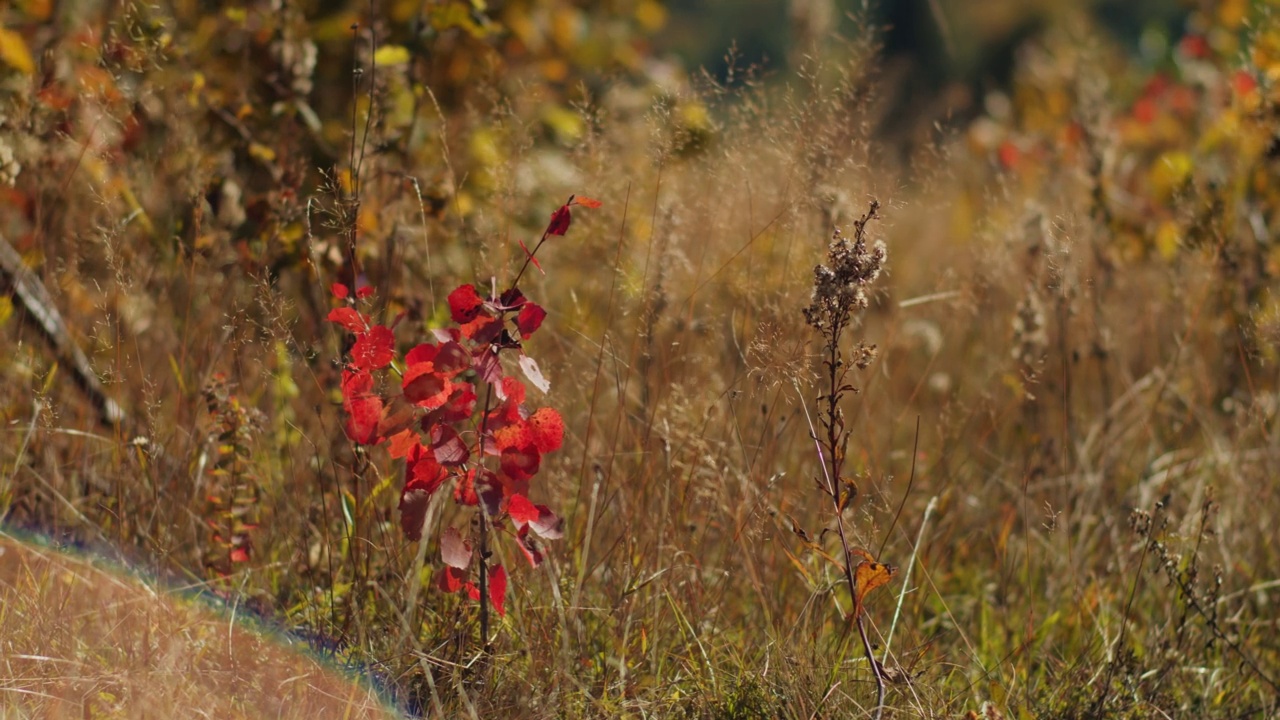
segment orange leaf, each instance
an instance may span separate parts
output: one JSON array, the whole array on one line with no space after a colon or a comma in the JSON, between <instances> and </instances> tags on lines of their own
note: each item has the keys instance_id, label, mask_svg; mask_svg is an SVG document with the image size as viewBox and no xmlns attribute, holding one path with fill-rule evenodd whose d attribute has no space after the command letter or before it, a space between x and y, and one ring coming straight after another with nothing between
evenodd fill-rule
<instances>
[{"instance_id":1,"label":"orange leaf","mask_svg":"<svg viewBox=\"0 0 1280 720\"><path fill-rule=\"evenodd\" d=\"M597 208L603 205L601 201L586 197L577 196L574 199L572 204L588 208Z\"/></svg>"},{"instance_id":2,"label":"orange leaf","mask_svg":"<svg viewBox=\"0 0 1280 720\"><path fill-rule=\"evenodd\" d=\"M864 558L856 567L854 575L855 588L854 599L854 618L859 617L863 609L865 597L873 590L889 583L898 569L893 566L877 562L867 552L855 549L852 553Z\"/></svg>"}]
</instances>

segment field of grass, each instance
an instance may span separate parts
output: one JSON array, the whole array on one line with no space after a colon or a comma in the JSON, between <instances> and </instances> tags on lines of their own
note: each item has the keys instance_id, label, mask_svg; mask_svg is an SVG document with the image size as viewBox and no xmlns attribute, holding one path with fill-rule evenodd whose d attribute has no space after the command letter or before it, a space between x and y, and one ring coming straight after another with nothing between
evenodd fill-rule
<instances>
[{"instance_id":1,"label":"field of grass","mask_svg":"<svg viewBox=\"0 0 1280 720\"><path fill-rule=\"evenodd\" d=\"M1267 2L1193 2L1184 33L1145 40L1139 54L1111 41L1084 13L1063 12L1020 49L1011 85L978 99L975 120L927 117L910 127L885 127L894 75L878 69L876 32L826 39L790 74L740 68L721 81L646 59L644 33L661 26L661 6L646 1L585 10L559 0L471 12L469 3L390 3L373 22L359 9L108 5L88 24L39 1L0 10L0 234L18 261L1 263L0 524L121 560L160 583L102 577L103 592L68 595L62 579L105 572L37 545L0 544L0 717L183 715L184 699L229 682L225 715L277 714L191 654L177 666L130 633L179 633L234 666L268 652L226 623L234 608L376 683L405 714L428 717L953 718L1266 718L1280 713L1280 443L1279 439L1280 245L1280 29ZM343 379L353 340L330 316L333 283L374 288L358 307L394 330L396 357L454 323L447 297L456 286L509 287L554 211L574 194L600 200L544 245L519 286L548 316L524 347L551 384L546 394L529 385L529 408L554 407L565 422L563 446L545 456L526 494L565 521L537 568L500 532L489 549L508 574L504 615L487 607L489 638L481 638L478 602L441 590L443 528L471 538L494 521L444 489L432 497L421 542L405 539L399 507L406 469L384 444L352 442ZM805 318L835 230L885 244L885 264L835 349L852 367L838 410L849 435L840 476L831 478L829 347ZM890 583L866 595L862 623L882 672L868 663L846 575L853 548L897 568ZM222 619L192 609L172 585L224 600ZM31 302L55 305L67 336L51 343ZM368 698L323 685L337 714ZM400 380L387 374L374 392L396 397Z\"/></svg>"}]
</instances>

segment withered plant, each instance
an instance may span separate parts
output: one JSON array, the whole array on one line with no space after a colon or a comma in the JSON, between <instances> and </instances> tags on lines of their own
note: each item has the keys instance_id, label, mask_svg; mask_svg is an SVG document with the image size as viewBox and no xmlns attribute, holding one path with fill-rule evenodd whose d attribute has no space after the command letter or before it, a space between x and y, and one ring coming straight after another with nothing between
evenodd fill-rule
<instances>
[{"instance_id":1,"label":"withered plant","mask_svg":"<svg viewBox=\"0 0 1280 720\"><path fill-rule=\"evenodd\" d=\"M845 397L859 392L849 379L851 369L866 370L876 358L877 347L858 339L847 352L843 347L845 334L859 322L859 314L869 306L868 291L882 271L888 253L883 240L868 243L868 224L878 217L879 203L873 199L867 212L855 221L852 242L835 229L827 254L827 264L815 266L812 302L803 312L807 324L822 336L823 393L817 397L820 431L810 426L822 469L816 488L829 499L840 543L842 568L852 601L848 621L856 625L866 657L874 675L877 689L876 718L881 716L884 704L885 680L883 671L876 659L862 619L863 599L868 592L890 581L897 568L878 562L869 552L851 547L844 519L845 511L852 506L858 495L857 481L845 475L845 462L852 431L847 424L841 404ZM855 555L861 559L855 567L853 559Z\"/></svg>"}]
</instances>

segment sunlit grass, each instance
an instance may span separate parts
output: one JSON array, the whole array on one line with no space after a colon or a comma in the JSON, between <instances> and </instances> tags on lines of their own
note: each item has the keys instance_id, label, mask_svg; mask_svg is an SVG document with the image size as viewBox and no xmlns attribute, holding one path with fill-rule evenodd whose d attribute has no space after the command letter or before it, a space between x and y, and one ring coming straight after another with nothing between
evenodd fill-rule
<instances>
[{"instance_id":1,"label":"sunlit grass","mask_svg":"<svg viewBox=\"0 0 1280 720\"><path fill-rule=\"evenodd\" d=\"M1138 70L1113 70L1092 37L1054 27L1028 54L1007 115L892 146L878 133L880 76L865 37L791 79L725 89L708 80L665 89L605 82L549 130L535 91L456 111L401 146L379 125L363 170L360 258L403 348L444 323L443 293L462 283L508 282L551 212L575 192L605 201L538 253L546 272L522 280L550 315L529 348L552 383L545 401L566 419L565 448L545 460L532 498L562 512L567 533L536 572L502 544L496 554L513 579L491 657L479 652L474 604L434 589L439 547L403 541L395 509L404 470L377 447L359 459L343 434L338 379L343 337L323 320L342 265L344 162L293 152L271 123L195 110L176 84L140 84L168 115L111 183L87 180L59 163L30 190L60 208L25 247L132 421L107 429L28 327L9 318L10 360L0 373L5 439L0 445L0 508L7 520L124 551L295 629L386 685L407 711L441 717L858 717L874 709L875 687L848 610L830 504L812 490L822 471L802 406L814 413L821 349L801 314L835 226L849 227L876 198L889 260L855 332L880 353L842 405L851 434L844 468L859 497L844 516L852 545L901 568L896 581L869 597L868 636L891 675L887 717L1224 717L1275 713L1278 648L1270 639L1280 556L1275 547L1276 380L1269 248L1242 229L1276 220L1261 190L1268 172L1216 146L1173 181L1158 172L1164 147L1135 134L1125 103L1091 89L1108 71L1119 88ZM242 680L234 664L275 647L165 593L44 550L6 544L4 628L27 659L4 680L27 715L152 698L174 709L207 692L252 717L256 693L305 709L300 670ZM228 544L210 531L217 491L253 484L252 558L226 577ZM219 372L240 404L263 413L251 433L229 443L201 392ZM255 220L238 223L222 174L236 179ZM275 157L250 152L236 121L276 142ZM162 233L127 222L126 185ZM1178 114L1160 142L1183 143L1200 121ZM1228 112L1206 89L1195 118ZM335 137L351 124L349 108L323 119ZM215 470L234 456L236 483Z\"/></svg>"}]
</instances>

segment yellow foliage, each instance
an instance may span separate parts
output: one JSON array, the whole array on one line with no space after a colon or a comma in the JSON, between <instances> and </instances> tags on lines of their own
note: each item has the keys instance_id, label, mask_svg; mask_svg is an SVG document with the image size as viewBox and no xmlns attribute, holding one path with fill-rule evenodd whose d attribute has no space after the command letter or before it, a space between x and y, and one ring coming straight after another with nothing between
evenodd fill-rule
<instances>
[{"instance_id":1,"label":"yellow foliage","mask_svg":"<svg viewBox=\"0 0 1280 720\"><path fill-rule=\"evenodd\" d=\"M1181 244L1181 234L1177 223L1172 220L1166 220L1157 229L1154 240L1154 245L1159 256L1165 260L1172 260L1176 255Z\"/></svg>"},{"instance_id":2,"label":"yellow foliage","mask_svg":"<svg viewBox=\"0 0 1280 720\"><path fill-rule=\"evenodd\" d=\"M0 60L14 69L24 74L32 74L35 68L33 59L23 38L17 32L4 28L0 28Z\"/></svg>"},{"instance_id":3,"label":"yellow foliage","mask_svg":"<svg viewBox=\"0 0 1280 720\"><path fill-rule=\"evenodd\" d=\"M499 139L493 131L488 129L481 129L474 132L471 136L469 144L469 149L471 157L474 161L483 166L490 167L495 166L502 162L503 154L500 148Z\"/></svg>"},{"instance_id":4,"label":"yellow foliage","mask_svg":"<svg viewBox=\"0 0 1280 720\"><path fill-rule=\"evenodd\" d=\"M374 61L376 65L384 67L407 64L411 59L411 55L408 49L400 45L385 45L378 48L374 55Z\"/></svg>"},{"instance_id":5,"label":"yellow foliage","mask_svg":"<svg viewBox=\"0 0 1280 720\"><path fill-rule=\"evenodd\" d=\"M575 47L586 33L587 29L587 22L582 12L576 8L568 7L560 7L552 14L551 36L554 43L563 50L569 50Z\"/></svg>"},{"instance_id":6,"label":"yellow foliage","mask_svg":"<svg viewBox=\"0 0 1280 720\"><path fill-rule=\"evenodd\" d=\"M1227 29L1232 30L1238 29L1244 22L1248 9L1246 0L1220 0L1218 11L1218 23Z\"/></svg>"},{"instance_id":7,"label":"yellow foliage","mask_svg":"<svg viewBox=\"0 0 1280 720\"><path fill-rule=\"evenodd\" d=\"M274 150L260 143L252 142L249 146L248 151L250 156L264 163L273 163L276 159L276 154Z\"/></svg>"},{"instance_id":8,"label":"yellow foliage","mask_svg":"<svg viewBox=\"0 0 1280 720\"><path fill-rule=\"evenodd\" d=\"M700 130L706 130L711 129L711 117L705 105L697 102L689 102L682 105L679 112L681 120L686 128Z\"/></svg>"},{"instance_id":9,"label":"yellow foliage","mask_svg":"<svg viewBox=\"0 0 1280 720\"><path fill-rule=\"evenodd\" d=\"M1189 179L1193 168L1192 158L1186 152L1179 150L1166 152L1159 156L1150 168L1148 180L1154 196L1161 201L1166 200Z\"/></svg>"},{"instance_id":10,"label":"yellow foliage","mask_svg":"<svg viewBox=\"0 0 1280 720\"><path fill-rule=\"evenodd\" d=\"M634 16L636 20L645 31L653 32L661 29L666 25L668 18L668 12L662 4L653 0L642 0L636 5Z\"/></svg>"},{"instance_id":11,"label":"yellow foliage","mask_svg":"<svg viewBox=\"0 0 1280 720\"><path fill-rule=\"evenodd\" d=\"M557 140L564 142L569 142L581 138L585 130L585 124L581 116L570 109L558 104L548 104L542 109L541 118L543 122L554 134Z\"/></svg>"}]
</instances>

